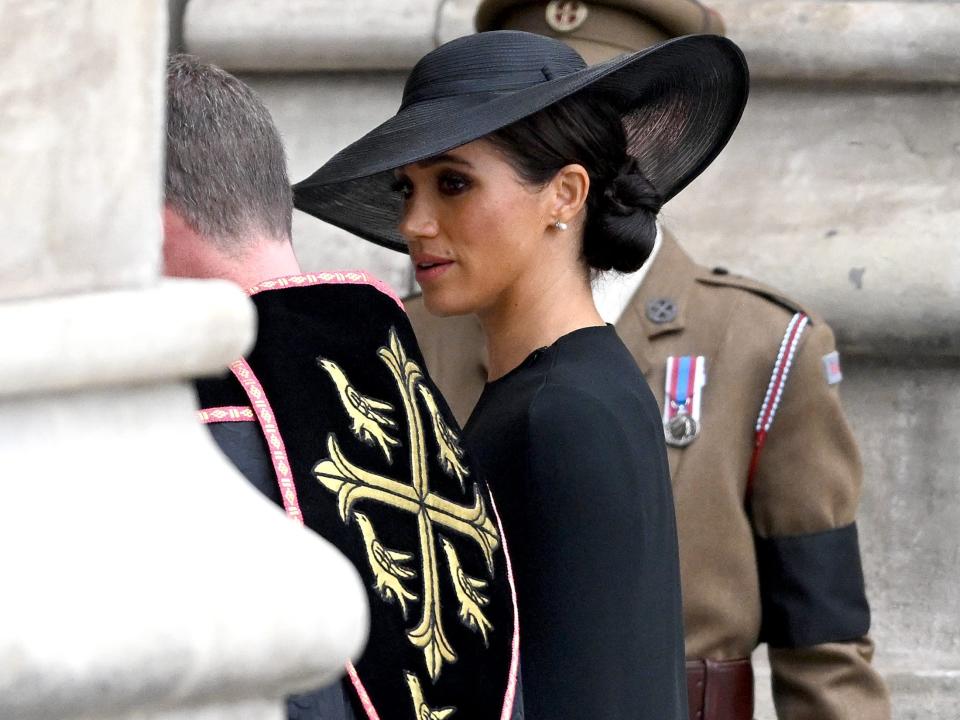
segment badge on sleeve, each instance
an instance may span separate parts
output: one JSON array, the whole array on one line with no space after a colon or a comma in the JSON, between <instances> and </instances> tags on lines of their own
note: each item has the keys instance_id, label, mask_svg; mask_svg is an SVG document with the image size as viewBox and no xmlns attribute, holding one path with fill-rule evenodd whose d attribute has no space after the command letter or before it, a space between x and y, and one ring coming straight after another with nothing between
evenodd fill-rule
<instances>
[{"instance_id":1,"label":"badge on sleeve","mask_svg":"<svg viewBox=\"0 0 960 720\"><path fill-rule=\"evenodd\" d=\"M836 350L823 356L822 360L825 377L828 385L834 385L840 383L843 377L840 362L839 354Z\"/></svg>"},{"instance_id":2,"label":"badge on sleeve","mask_svg":"<svg viewBox=\"0 0 960 720\"><path fill-rule=\"evenodd\" d=\"M705 357L701 356L671 356L667 358L663 420L666 443L674 447L686 447L698 437L700 432L700 416L702 389L706 383Z\"/></svg>"}]
</instances>

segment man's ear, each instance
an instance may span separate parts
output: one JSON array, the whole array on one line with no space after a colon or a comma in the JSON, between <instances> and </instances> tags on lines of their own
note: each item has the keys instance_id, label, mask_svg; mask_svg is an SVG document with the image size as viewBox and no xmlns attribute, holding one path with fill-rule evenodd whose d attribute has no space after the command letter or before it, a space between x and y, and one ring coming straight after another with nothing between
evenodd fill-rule
<instances>
[{"instance_id":1,"label":"man's ear","mask_svg":"<svg viewBox=\"0 0 960 720\"><path fill-rule=\"evenodd\" d=\"M554 217L552 221L568 224L577 219L586 204L590 186L590 178L585 168L579 164L570 164L560 169L551 182L554 190L553 204Z\"/></svg>"}]
</instances>

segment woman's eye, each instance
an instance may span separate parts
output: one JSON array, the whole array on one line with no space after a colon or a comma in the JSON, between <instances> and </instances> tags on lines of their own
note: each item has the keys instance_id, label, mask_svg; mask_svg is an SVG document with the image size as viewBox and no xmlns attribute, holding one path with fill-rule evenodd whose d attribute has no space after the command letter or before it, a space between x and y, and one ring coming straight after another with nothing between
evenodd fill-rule
<instances>
[{"instance_id":1,"label":"woman's eye","mask_svg":"<svg viewBox=\"0 0 960 720\"><path fill-rule=\"evenodd\" d=\"M413 193L413 184L407 179L401 178L394 181L391 186L391 190L405 200L409 199Z\"/></svg>"},{"instance_id":2,"label":"woman's eye","mask_svg":"<svg viewBox=\"0 0 960 720\"><path fill-rule=\"evenodd\" d=\"M458 174L452 173L443 173L438 179L438 187L441 193L448 195L457 195L463 192L468 188L470 184L468 179Z\"/></svg>"}]
</instances>

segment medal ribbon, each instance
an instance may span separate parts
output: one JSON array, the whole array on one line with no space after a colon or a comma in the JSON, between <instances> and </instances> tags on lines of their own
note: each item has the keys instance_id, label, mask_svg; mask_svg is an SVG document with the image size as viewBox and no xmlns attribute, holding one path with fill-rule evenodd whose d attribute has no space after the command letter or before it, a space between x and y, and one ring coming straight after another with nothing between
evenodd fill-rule
<instances>
[{"instance_id":1,"label":"medal ribbon","mask_svg":"<svg viewBox=\"0 0 960 720\"><path fill-rule=\"evenodd\" d=\"M680 414L688 414L695 420L699 421L700 411L701 390L706 381L704 356L669 356L667 360L664 405L663 418L665 423Z\"/></svg>"}]
</instances>

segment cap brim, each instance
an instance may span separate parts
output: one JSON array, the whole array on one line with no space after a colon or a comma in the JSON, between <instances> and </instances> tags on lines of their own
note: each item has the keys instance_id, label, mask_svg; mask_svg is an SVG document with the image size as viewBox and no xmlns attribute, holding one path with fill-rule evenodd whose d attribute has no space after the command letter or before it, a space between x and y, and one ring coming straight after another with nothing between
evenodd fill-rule
<instances>
[{"instance_id":1,"label":"cap brim","mask_svg":"<svg viewBox=\"0 0 960 720\"><path fill-rule=\"evenodd\" d=\"M622 111L630 152L666 202L708 166L728 141L740 118L748 94L748 72L742 53L732 42L716 36L702 35L680 38L517 91L460 96L412 104L334 156L316 172L294 186L295 207L380 245L405 252L406 245L397 228L402 201L392 189L394 169L443 153L483 137L581 91L600 94Z\"/></svg>"}]
</instances>

